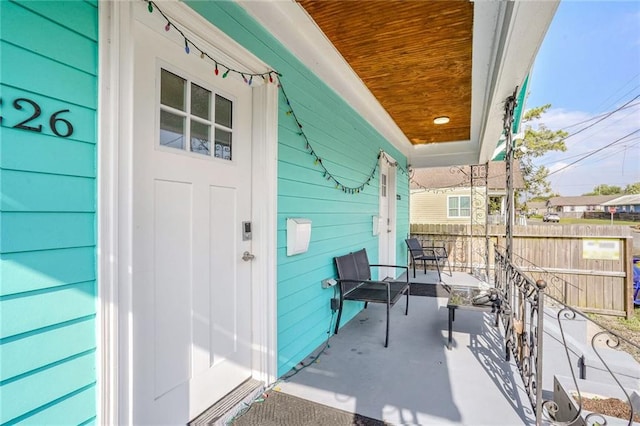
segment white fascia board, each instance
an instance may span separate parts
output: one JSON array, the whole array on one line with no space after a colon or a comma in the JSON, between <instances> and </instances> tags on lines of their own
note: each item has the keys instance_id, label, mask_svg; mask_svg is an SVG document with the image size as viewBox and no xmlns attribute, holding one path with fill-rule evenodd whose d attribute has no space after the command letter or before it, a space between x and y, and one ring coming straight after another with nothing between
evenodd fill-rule
<instances>
[{"instance_id":1,"label":"white fascia board","mask_svg":"<svg viewBox=\"0 0 640 426\"><path fill-rule=\"evenodd\" d=\"M407 157L412 145L402 131L328 39L302 7L293 1L273 0L264 1L238 1L237 3L242 7L277 39L307 67L337 93L384 137L395 147Z\"/></svg>"},{"instance_id":2,"label":"white fascia board","mask_svg":"<svg viewBox=\"0 0 640 426\"><path fill-rule=\"evenodd\" d=\"M476 164L478 153L477 146L466 139L466 141L458 141L442 143L422 144L413 147L411 153L409 160L409 164L414 168L441 167L460 165Z\"/></svg>"},{"instance_id":3,"label":"white fascia board","mask_svg":"<svg viewBox=\"0 0 640 426\"><path fill-rule=\"evenodd\" d=\"M532 67L536 56L559 4L559 0L549 0L547 1L530 1L504 2L506 8L503 12L503 24L498 26L503 34L497 34L495 49L495 69L485 87L489 89L485 112L481 119L483 124L481 133L478 137L480 144L480 150L477 163L483 163L491 160L503 129L504 102L509 96L514 94L515 88L521 86ZM477 1L476 6L484 7L484 3L496 3L494 2Z\"/></svg>"}]
</instances>

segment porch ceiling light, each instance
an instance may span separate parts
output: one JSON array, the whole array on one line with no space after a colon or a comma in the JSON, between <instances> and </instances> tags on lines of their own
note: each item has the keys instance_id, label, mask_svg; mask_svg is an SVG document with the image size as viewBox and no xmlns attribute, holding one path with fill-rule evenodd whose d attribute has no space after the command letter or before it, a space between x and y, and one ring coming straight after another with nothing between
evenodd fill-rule
<instances>
[{"instance_id":1,"label":"porch ceiling light","mask_svg":"<svg viewBox=\"0 0 640 426\"><path fill-rule=\"evenodd\" d=\"M437 117L433 120L434 124L438 125L445 124L449 123L450 119L448 116L439 116L441 117Z\"/></svg>"}]
</instances>

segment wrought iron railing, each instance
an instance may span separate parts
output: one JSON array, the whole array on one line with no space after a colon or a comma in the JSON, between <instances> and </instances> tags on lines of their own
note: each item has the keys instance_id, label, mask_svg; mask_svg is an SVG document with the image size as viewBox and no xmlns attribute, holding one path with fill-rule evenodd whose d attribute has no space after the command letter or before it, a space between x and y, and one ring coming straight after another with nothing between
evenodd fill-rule
<instances>
[{"instance_id":1,"label":"wrought iron railing","mask_svg":"<svg viewBox=\"0 0 640 426\"><path fill-rule=\"evenodd\" d=\"M585 397L580 388L582 379L586 379L585 358L585 351L595 355L600 364L600 370L607 373L617 390L617 395L625 395L619 400L626 401L630 412L627 425L632 425L639 410L633 406L630 390L635 385L622 382L618 366L614 366L603 354L606 349L618 349L623 343L640 351L640 346L614 331L593 320L583 313L566 305L560 300L546 294L546 282L540 278L536 281L518 266L508 260L506 250L500 247L495 247L495 285L502 297L502 319L505 332L505 355L508 360L513 357L524 383L524 387L536 416L536 424L549 423L559 425L607 425L607 419L602 412L586 412L584 407ZM571 376L569 380L575 408L567 415L554 399L543 399L543 375L554 375L554 388L555 384L555 371L543 371L543 338L548 329L557 325L560 334L559 343L563 349ZM571 338L568 334L568 322L582 319L598 327L600 331L594 332L589 345L585 345L583 353L570 342ZM545 325L545 316L555 317L557 324L550 322ZM640 374L640 368L634 380L637 386ZM545 304L550 306L545 310Z\"/></svg>"},{"instance_id":2,"label":"wrought iron railing","mask_svg":"<svg viewBox=\"0 0 640 426\"><path fill-rule=\"evenodd\" d=\"M505 356L508 361L513 356L523 381L527 395L536 414L536 419L541 418L542 406L539 402L542 398L542 359L541 355L542 341L544 298L544 281L535 282L507 259L504 249L495 247L495 282L502 299L502 317L505 334Z\"/></svg>"}]
</instances>

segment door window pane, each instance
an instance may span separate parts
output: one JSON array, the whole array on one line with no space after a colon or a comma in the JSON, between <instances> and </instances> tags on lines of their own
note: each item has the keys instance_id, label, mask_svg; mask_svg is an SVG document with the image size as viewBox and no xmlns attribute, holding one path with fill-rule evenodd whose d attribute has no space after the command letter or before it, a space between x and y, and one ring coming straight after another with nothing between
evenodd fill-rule
<instances>
[{"instance_id":1,"label":"door window pane","mask_svg":"<svg viewBox=\"0 0 640 426\"><path fill-rule=\"evenodd\" d=\"M185 136L184 134L185 128L184 121L185 123L185 118L166 111L161 111L160 118L160 145L174 148L183 149L185 148Z\"/></svg>"},{"instance_id":2,"label":"door window pane","mask_svg":"<svg viewBox=\"0 0 640 426\"><path fill-rule=\"evenodd\" d=\"M387 195L387 175L385 174L381 174L381 195L382 197L386 197Z\"/></svg>"},{"instance_id":3,"label":"door window pane","mask_svg":"<svg viewBox=\"0 0 640 426\"><path fill-rule=\"evenodd\" d=\"M161 104L172 107L182 111L185 111L185 96L186 80L166 70L162 69L161 72Z\"/></svg>"},{"instance_id":4,"label":"door window pane","mask_svg":"<svg viewBox=\"0 0 640 426\"><path fill-rule=\"evenodd\" d=\"M191 142L191 151L199 154L206 155L210 155L210 126L206 124L193 121L191 123L191 132L190 136Z\"/></svg>"},{"instance_id":5,"label":"door window pane","mask_svg":"<svg viewBox=\"0 0 640 426\"><path fill-rule=\"evenodd\" d=\"M215 157L221 158L227 160L231 160L232 156L231 157L232 137L232 133L221 129L215 128Z\"/></svg>"},{"instance_id":6,"label":"door window pane","mask_svg":"<svg viewBox=\"0 0 640 426\"><path fill-rule=\"evenodd\" d=\"M190 78L180 76L161 68L160 73L160 145L169 147L206 156L213 156L227 160L232 160L232 126L233 102L225 97L215 94L215 91L192 82Z\"/></svg>"},{"instance_id":7,"label":"door window pane","mask_svg":"<svg viewBox=\"0 0 640 426\"><path fill-rule=\"evenodd\" d=\"M204 119L209 120L210 118L210 104L211 92L193 83L191 85L191 114Z\"/></svg>"},{"instance_id":8,"label":"door window pane","mask_svg":"<svg viewBox=\"0 0 640 426\"><path fill-rule=\"evenodd\" d=\"M232 129L232 102L222 96L216 95L215 106L215 123Z\"/></svg>"}]
</instances>

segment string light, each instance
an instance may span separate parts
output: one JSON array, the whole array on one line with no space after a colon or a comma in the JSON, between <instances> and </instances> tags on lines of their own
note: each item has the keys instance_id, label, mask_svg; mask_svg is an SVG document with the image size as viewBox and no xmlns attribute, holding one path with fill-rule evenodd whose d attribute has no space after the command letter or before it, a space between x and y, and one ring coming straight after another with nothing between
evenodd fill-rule
<instances>
[{"instance_id":1,"label":"string light","mask_svg":"<svg viewBox=\"0 0 640 426\"><path fill-rule=\"evenodd\" d=\"M299 130L298 135L304 139L305 143L305 148L313 158L314 164L322 169L322 176L327 180L335 183L335 188L340 190L345 193L350 194L358 194L364 191L374 178L381 161L384 160L390 167L394 167L404 174L409 174L408 169L401 167L397 161L392 161L383 150L379 151L374 165L373 165L370 173L363 183L353 186L349 186L344 184L327 169L322 160L317 154L303 130L303 126L296 114L292 106L281 79L278 84L284 100L287 106L287 110L285 114L292 117Z\"/></svg>"},{"instance_id":2,"label":"string light","mask_svg":"<svg viewBox=\"0 0 640 426\"><path fill-rule=\"evenodd\" d=\"M281 78L281 75L273 69L263 73L250 73L235 69L234 68L221 63L214 59L189 38L179 26L167 16L154 0L142 0L146 2L149 13L157 12L166 20L165 31L168 31L172 28L183 37L185 46L185 52L189 55L191 48L195 48L197 52L199 52L202 59L207 58L213 62L215 67L214 70L215 75L219 75L219 65L226 69L222 77L225 78L231 73L241 76L247 84L253 83L253 77L260 76L266 82L268 78L270 84L274 82L273 74Z\"/></svg>"},{"instance_id":3,"label":"string light","mask_svg":"<svg viewBox=\"0 0 640 426\"><path fill-rule=\"evenodd\" d=\"M292 117L299 130L298 135L304 139L306 149L313 158L314 165L321 168L323 177L328 181L335 183L335 188L347 194L358 194L364 190L374 178L381 161L379 160L384 159L389 166L397 168L401 172L408 175L410 171L399 165L397 161L391 161L384 151L380 150L376 158L375 164L372 166L371 171L363 183L353 186L349 186L344 184L327 169L322 160L316 153L303 130L303 126L292 107L289 99L282 83L282 75L276 71L272 70L262 73L253 73L237 70L215 60L208 54L189 39L181 28L174 23L158 6L153 0L142 0L146 2L149 13L153 13L154 9L166 20L165 31L169 31L172 27L183 37L185 46L184 50L188 55L190 52L189 44L199 52L202 59L209 58L214 64L214 74L219 76L219 65L226 69L221 78L227 78L230 73L240 76L246 84L252 85L254 76L262 77L264 82L275 83L274 74L278 77L277 82L277 86L282 94L287 106L287 110L286 115Z\"/></svg>"}]
</instances>

